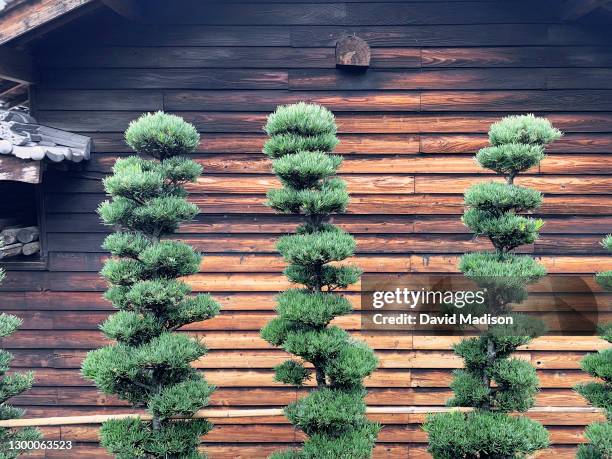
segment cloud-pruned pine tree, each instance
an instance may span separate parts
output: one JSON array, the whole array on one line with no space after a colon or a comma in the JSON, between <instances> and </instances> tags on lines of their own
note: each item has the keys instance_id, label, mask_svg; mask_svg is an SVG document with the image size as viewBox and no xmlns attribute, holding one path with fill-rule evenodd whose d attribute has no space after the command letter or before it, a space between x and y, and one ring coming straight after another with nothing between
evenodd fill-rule
<instances>
[{"instance_id":1,"label":"cloud-pruned pine tree","mask_svg":"<svg viewBox=\"0 0 612 459\"><path fill-rule=\"evenodd\" d=\"M539 191L513 184L517 174L536 166L544 159L546 145L560 137L561 133L545 119L527 115L507 117L492 125L489 132L490 145L477 153L476 160L483 167L492 170L505 177L505 183L495 182L479 183L469 188L465 194L466 209L462 221L478 236L487 237L495 248L494 252L470 253L461 258L459 268L464 275L486 290L486 301L480 312L514 317L514 326L492 326L479 336L464 339L454 347L454 352L464 360L464 368L456 371L451 386L455 396L447 402L449 406L474 407L472 412L454 412L430 415L424 427L429 435L429 450L435 459L502 459L521 458L548 446L549 435L542 425L523 416L511 416L508 412L524 412L533 406L539 383L535 370L529 362L510 356L519 346L527 344L542 331L542 322L512 312L512 305L523 302L527 296L526 286L542 278L546 273L545 269L530 256L513 254L512 250L525 244L531 244L537 239L544 222L522 214L536 211L544 199Z\"/></svg>"},{"instance_id":2,"label":"cloud-pruned pine tree","mask_svg":"<svg viewBox=\"0 0 612 459\"><path fill-rule=\"evenodd\" d=\"M25 411L8 404L8 400L30 389L34 381L34 376L32 372L7 374L14 356L5 350L0 349L0 420L20 419ZM0 428L0 459L14 459L27 452L27 448L22 448L27 442L41 439L41 434L36 428L28 427L26 428ZM0 316L0 339L4 339L15 333L22 323L21 318L3 313ZM5 276L4 271L0 269L0 284Z\"/></svg>"},{"instance_id":3,"label":"cloud-pruned pine tree","mask_svg":"<svg viewBox=\"0 0 612 459\"><path fill-rule=\"evenodd\" d=\"M598 380L578 385L576 389L591 405L604 409L607 421L592 424L584 431L589 443L579 447L577 459L612 459L612 348L607 348L596 353L587 355L581 362L582 369ZM605 290L612 291L612 271L597 273L596 280ZM605 323L599 327L599 333L602 339L612 344L612 323ZM612 252L612 234L602 240L602 245L608 250Z\"/></svg>"},{"instance_id":4,"label":"cloud-pruned pine tree","mask_svg":"<svg viewBox=\"0 0 612 459\"><path fill-rule=\"evenodd\" d=\"M164 238L174 233L181 222L189 221L198 213L197 206L187 201L186 183L195 182L202 172L200 165L184 156L195 149L199 141L199 135L194 127L179 117L158 112L144 115L131 123L125 134L126 142L133 150L151 157L132 156L117 160L113 168L113 174L104 180L105 189L112 199L101 204L97 211L105 224L114 226L118 231L106 237L103 245L112 255L100 272L110 285L105 296L119 311L108 318L101 326L102 333L116 343L89 353L81 366L83 375L94 382L103 393L116 395L138 408L144 408L152 417L152 421L144 421L136 417L105 422L101 429L101 442L106 449L120 459L153 458L189 459L204 457L198 451L201 436L213 427L207 420L189 418L207 404L214 389L190 363L207 354L207 348L196 339L176 330L185 325L214 317L219 311L219 305L207 294L191 295L191 288L179 278L198 272L201 256L190 246L180 241Z\"/></svg>"},{"instance_id":5,"label":"cloud-pruned pine tree","mask_svg":"<svg viewBox=\"0 0 612 459\"><path fill-rule=\"evenodd\" d=\"M301 386L314 375L316 387L306 396L285 408L288 419L308 436L302 449L273 453L272 459L370 458L380 426L367 420L363 379L373 372L379 362L373 352L365 343L355 340L345 330L329 324L334 318L351 312L351 304L346 298L334 292L357 282L362 272L356 267L338 263L354 254L356 244L352 236L329 222L331 215L344 212L349 202L345 181L335 176L343 158L331 153L337 144L335 119L332 113L318 105L300 103L281 107L269 116L265 130L270 137L263 150L273 161L273 169L283 187L268 191L268 205L280 213L301 215L304 219L295 234L283 236L277 241L277 248L289 266L283 271L289 280L301 286L282 292L277 298L277 316L262 329L261 336L270 343L298 356L275 367L275 379L280 382Z\"/></svg>"}]
</instances>

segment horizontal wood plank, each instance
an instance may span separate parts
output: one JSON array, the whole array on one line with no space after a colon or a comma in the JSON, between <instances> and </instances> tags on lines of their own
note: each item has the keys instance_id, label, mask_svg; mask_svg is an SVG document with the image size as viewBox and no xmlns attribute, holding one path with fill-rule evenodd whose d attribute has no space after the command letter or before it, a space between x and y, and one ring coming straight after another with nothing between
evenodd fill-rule
<instances>
[{"instance_id":1,"label":"horizontal wood plank","mask_svg":"<svg viewBox=\"0 0 612 459\"><path fill-rule=\"evenodd\" d=\"M333 216L332 222L347 231L356 234L399 234L422 233L442 233L449 234L470 232L456 216L421 216L417 217L409 215L343 215ZM179 227L178 234L214 234L218 233L227 234L259 233L282 234L293 232L301 221L298 216L265 215L253 216L229 214L200 214L191 222L186 222ZM546 223L541 232L545 234L606 234L612 226L612 216L590 216L546 216ZM101 223L99 216L93 213L65 213L49 214L47 218L48 230L54 233L109 233L111 229Z\"/></svg>"}]
</instances>

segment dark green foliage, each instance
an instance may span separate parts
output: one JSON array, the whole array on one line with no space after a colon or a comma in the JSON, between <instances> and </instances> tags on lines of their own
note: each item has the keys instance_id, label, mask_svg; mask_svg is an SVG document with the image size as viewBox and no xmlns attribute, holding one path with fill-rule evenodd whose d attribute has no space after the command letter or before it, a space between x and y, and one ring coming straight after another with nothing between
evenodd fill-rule
<instances>
[{"instance_id":1,"label":"dark green foliage","mask_svg":"<svg viewBox=\"0 0 612 459\"><path fill-rule=\"evenodd\" d=\"M199 144L199 134L192 124L187 123L180 117L160 112L146 114L131 122L125 134L126 143L135 151L145 153L157 159L162 160L192 152ZM193 169L193 165L183 164L178 167L183 171ZM170 169L177 163L171 162L166 165L166 169ZM179 181L191 181L189 177L181 177Z\"/></svg>"},{"instance_id":2,"label":"dark green foliage","mask_svg":"<svg viewBox=\"0 0 612 459\"><path fill-rule=\"evenodd\" d=\"M578 392L594 406L606 410L606 414L607 418L612 419L612 392L610 384L603 384L600 382L591 382L578 385L575 388Z\"/></svg>"},{"instance_id":3,"label":"dark green foliage","mask_svg":"<svg viewBox=\"0 0 612 459\"><path fill-rule=\"evenodd\" d=\"M339 229L333 229L326 228L318 232L290 235L281 237L278 241L276 247L287 263L303 266L327 264L332 261L340 261L353 255L356 245L352 236Z\"/></svg>"},{"instance_id":4,"label":"dark green foliage","mask_svg":"<svg viewBox=\"0 0 612 459\"><path fill-rule=\"evenodd\" d=\"M150 457L162 458L199 459L205 457L198 453L196 449L200 443L199 438L211 430L212 424L205 420L191 420L187 422L181 421L169 423L160 431L154 430L149 422L143 422L138 417L119 420L111 420L104 423L100 429L101 444L118 459L130 459Z\"/></svg>"},{"instance_id":5,"label":"dark green foliage","mask_svg":"<svg viewBox=\"0 0 612 459\"><path fill-rule=\"evenodd\" d=\"M281 382L298 386L302 386L306 380L310 379L310 371L301 363L294 360L288 360L274 368L275 372L275 381Z\"/></svg>"},{"instance_id":6,"label":"dark green foliage","mask_svg":"<svg viewBox=\"0 0 612 459\"><path fill-rule=\"evenodd\" d=\"M306 289L290 289L278 295L277 300L278 304L277 309L278 313L288 321L301 323L314 328L326 326L334 317L350 313L352 309L350 302L344 297L324 292L313 292Z\"/></svg>"},{"instance_id":7,"label":"dark green foliage","mask_svg":"<svg viewBox=\"0 0 612 459\"><path fill-rule=\"evenodd\" d=\"M497 360L492 368L485 368L485 373L491 381L497 384L497 389L492 389L484 385L481 378L473 367L468 370L457 370L454 374L454 379L451 386L455 394L453 398L447 402L449 406L470 406L481 407L488 406L492 409L506 412L511 411L523 412L533 406L539 385L535 370L528 362L516 359Z\"/></svg>"},{"instance_id":8,"label":"dark green foliage","mask_svg":"<svg viewBox=\"0 0 612 459\"><path fill-rule=\"evenodd\" d=\"M609 323L602 324L598 326L598 332L600 337L606 341L612 343L612 322L607 322Z\"/></svg>"},{"instance_id":9,"label":"dark green foliage","mask_svg":"<svg viewBox=\"0 0 612 459\"><path fill-rule=\"evenodd\" d=\"M530 210L534 210L541 206L542 202L542 195L539 191L528 188L496 182L486 182L477 184L468 189L465 194L465 205L472 209L476 209L482 212L486 212L488 217L499 217L512 212L522 212Z\"/></svg>"},{"instance_id":10,"label":"dark green foliage","mask_svg":"<svg viewBox=\"0 0 612 459\"><path fill-rule=\"evenodd\" d=\"M511 143L497 146L486 147L480 150L476 155L476 159L482 167L493 170L501 174L516 175L517 173L525 171L538 164L545 158L544 149L541 145L530 145L518 143Z\"/></svg>"},{"instance_id":11,"label":"dark green foliage","mask_svg":"<svg viewBox=\"0 0 612 459\"><path fill-rule=\"evenodd\" d=\"M612 290L612 271L605 271L607 272L602 272L597 274L596 277L597 282L604 288L607 290Z\"/></svg>"},{"instance_id":12,"label":"dark green foliage","mask_svg":"<svg viewBox=\"0 0 612 459\"><path fill-rule=\"evenodd\" d=\"M608 421L609 422L595 423L587 427L585 431L585 436L590 443L586 445L581 445L578 452L577 457L579 459L610 459L612 456L612 422Z\"/></svg>"},{"instance_id":13,"label":"dark green foliage","mask_svg":"<svg viewBox=\"0 0 612 459\"><path fill-rule=\"evenodd\" d=\"M480 411L469 413L453 412L428 416L424 428L429 436L429 450L435 459L461 459L494 458L504 459L519 458L525 458L530 454L547 447L549 442L547 431L542 425L523 416L513 417L501 412Z\"/></svg>"},{"instance_id":14,"label":"dark green foliage","mask_svg":"<svg viewBox=\"0 0 612 459\"><path fill-rule=\"evenodd\" d=\"M324 434L314 434L304 445L303 450L291 450L275 453L270 456L270 459L348 459L367 459L371 457L372 446L375 442L380 429L380 425L373 423L367 423L355 427L340 437L331 437Z\"/></svg>"},{"instance_id":15,"label":"dark green foliage","mask_svg":"<svg viewBox=\"0 0 612 459\"><path fill-rule=\"evenodd\" d=\"M296 355L307 361L312 362L326 360L327 354L335 355L345 346L349 336L347 332L333 325L332 327L307 330L292 330L287 333L283 341L282 347L288 352Z\"/></svg>"},{"instance_id":16,"label":"dark green foliage","mask_svg":"<svg viewBox=\"0 0 612 459\"><path fill-rule=\"evenodd\" d=\"M527 115L509 116L491 125L489 132L489 140L492 146L498 146L522 144L540 146L544 146L558 139L563 135L561 131L553 127L549 120L545 118L536 117L532 114Z\"/></svg>"},{"instance_id":17,"label":"dark green foliage","mask_svg":"<svg viewBox=\"0 0 612 459\"><path fill-rule=\"evenodd\" d=\"M117 343L89 352L82 366L82 374L93 381L103 393L115 395L139 408L145 408L154 419L148 423L136 418L108 421L101 428L102 445L116 457L125 459L184 458L195 459L203 456L197 450L201 436L213 427L208 421L188 418L207 405L214 389L191 364L206 354L207 348L194 338L173 332L182 326L214 317L219 311L219 305L207 294L192 295L189 286L178 278L199 272L201 256L190 246L180 241L161 238L171 235L182 222L189 220L197 213L197 207L186 200L185 183L196 181L202 170L201 166L182 155L190 153L198 144L199 136L194 128L180 118L159 112L145 116L131 123L125 135L128 144L142 153L150 155L153 160L134 156L118 160L113 167L113 175L104 180L105 189L112 199L100 205L99 213L106 224L116 226L119 230L105 239L103 247L111 252L112 258L106 261L101 274L110 284L105 296L119 311L108 318L100 327L105 336Z\"/></svg>"},{"instance_id":18,"label":"dark green foliage","mask_svg":"<svg viewBox=\"0 0 612 459\"><path fill-rule=\"evenodd\" d=\"M335 178L318 183L316 187L307 189L288 187L270 190L267 194L268 200L268 205L272 208L282 213L303 214L310 216L320 216L325 217L333 213L340 213L345 211L348 203L349 197L344 181Z\"/></svg>"},{"instance_id":19,"label":"dark green foliage","mask_svg":"<svg viewBox=\"0 0 612 459\"><path fill-rule=\"evenodd\" d=\"M612 291L612 271L606 271L604 272L597 273L596 278L597 281L605 290ZM608 235L602 240L601 245L609 251L612 252L612 235ZM605 337L612 335L612 324L608 324L608 329L607 333L601 332L600 334L602 338L608 340L606 341L612 342L612 340Z\"/></svg>"},{"instance_id":20,"label":"dark green foliage","mask_svg":"<svg viewBox=\"0 0 612 459\"><path fill-rule=\"evenodd\" d=\"M280 293L277 298L277 316L261 330L261 336L271 344L297 356L300 360L288 360L275 368L275 380L300 387L312 378L318 385L309 395L286 407L286 414L290 421L309 436L302 449L275 453L271 457L277 459L307 459L336 458L365 459L371 457L379 426L368 421L365 414L363 379L375 371L378 361L372 350L365 344L354 339L345 331L329 324L336 317L351 313L350 301L332 291L352 285L360 279L360 268L338 263L354 255L356 246L353 236L328 223L330 214L345 212L349 199L344 181L335 176L343 157L331 154L337 143L334 116L321 106L301 103L280 107L269 117L265 130L271 136L263 150L273 160L273 170L283 186L268 192L268 205L280 213L303 214L304 222L294 234L283 236L277 241L277 248L288 265L283 273L293 282L302 286ZM308 368L304 363L310 363L315 369Z\"/></svg>"},{"instance_id":21,"label":"dark green foliage","mask_svg":"<svg viewBox=\"0 0 612 459\"><path fill-rule=\"evenodd\" d=\"M306 459L335 458L367 459L371 457L371 451L381 427L376 423L366 422L356 426L339 438L335 437L331 437L320 433L313 435L305 445L302 453L301 458Z\"/></svg>"},{"instance_id":22,"label":"dark green foliage","mask_svg":"<svg viewBox=\"0 0 612 459\"><path fill-rule=\"evenodd\" d=\"M8 404L9 399L30 389L34 381L34 373L14 373L7 375L14 356L6 351L0 349L0 420L18 419L24 416L24 411ZM11 442L24 442L37 440L41 439L41 433L35 428L30 427L26 428L0 428L0 459L13 459L28 451L25 449L11 448ZM22 323L21 319L15 316L2 313L0 317L0 339L3 339L15 333ZM4 278L4 271L0 269L0 284Z\"/></svg>"},{"instance_id":23,"label":"dark green foliage","mask_svg":"<svg viewBox=\"0 0 612 459\"><path fill-rule=\"evenodd\" d=\"M306 136L294 133L283 133L281 134L276 134L265 143L263 152L271 158L279 158L295 152L309 152L324 151L322 152L332 151L338 143L338 139L334 133L315 134Z\"/></svg>"},{"instance_id":24,"label":"dark green foliage","mask_svg":"<svg viewBox=\"0 0 612 459\"><path fill-rule=\"evenodd\" d=\"M466 209L461 221L478 236L485 236L495 248L494 252L465 254L461 259L459 268L464 275L486 291L484 304L479 312L512 317L514 324L505 326L491 326L476 337L465 339L454 347L455 353L464 359L464 369L455 371L451 386L455 396L447 402L450 406L473 407L476 411L469 413L453 413L430 415L424 427L429 435L429 450L435 459L487 458L511 459L524 457L548 446L548 434L541 425L524 417L509 417L508 412L524 412L534 405L539 383L535 370L529 362L511 357L518 347L526 344L544 331L544 324L538 319L512 311L512 306L527 299L527 286L538 281L546 274L544 267L531 257L512 253L513 249L536 241L544 222L521 214L534 211L542 205L543 197L539 191L515 185L513 181L517 174L538 165L545 158L545 145L561 137L561 132L553 128L548 120L529 115L507 117L491 126L489 133L490 146L480 150L475 158L480 165L504 176L505 182L478 183L465 192Z\"/></svg>"},{"instance_id":25,"label":"dark green foliage","mask_svg":"<svg viewBox=\"0 0 612 459\"><path fill-rule=\"evenodd\" d=\"M273 171L281 180L284 185L294 188L306 188L315 187L322 178L326 178L336 174L336 170L342 162L342 157L328 154L321 152L300 151L300 152L281 157L274 161L273 166Z\"/></svg>"},{"instance_id":26,"label":"dark green foliage","mask_svg":"<svg viewBox=\"0 0 612 459\"><path fill-rule=\"evenodd\" d=\"M585 435L590 443L579 448L578 459L612 459L612 348L608 348L586 356L581 360L581 368L598 380L588 383L575 386L576 391L584 397L591 405L603 409L606 414L607 421L590 425L586 430ZM596 274L596 280L604 289L612 291L612 270ZM599 334L601 338L612 344L612 321L599 326ZM608 235L602 242L602 246L612 252L612 236Z\"/></svg>"},{"instance_id":27,"label":"dark green foliage","mask_svg":"<svg viewBox=\"0 0 612 459\"><path fill-rule=\"evenodd\" d=\"M612 252L612 235L608 235L602 240L601 245L607 249L608 251Z\"/></svg>"},{"instance_id":28,"label":"dark green foliage","mask_svg":"<svg viewBox=\"0 0 612 459\"><path fill-rule=\"evenodd\" d=\"M208 405L209 399L209 395L214 391L215 387L210 385L201 378L196 377L193 379L184 381L175 385L167 387L163 390L153 396L149 402L149 408L152 413L159 418L164 420L176 415L191 416L197 412L203 406Z\"/></svg>"},{"instance_id":29,"label":"dark green foliage","mask_svg":"<svg viewBox=\"0 0 612 459\"><path fill-rule=\"evenodd\" d=\"M609 381L612 381L612 348L611 348L600 351L595 354L590 354L584 357L581 362L581 368L586 372L598 378Z\"/></svg>"},{"instance_id":30,"label":"dark green foliage","mask_svg":"<svg viewBox=\"0 0 612 459\"><path fill-rule=\"evenodd\" d=\"M331 387L342 388L348 390L361 387L363 379L372 373L376 368L378 364L378 360L369 347L365 343L351 339L349 345L343 346L338 352L335 359L327 361L324 370L330 381Z\"/></svg>"},{"instance_id":31,"label":"dark green foliage","mask_svg":"<svg viewBox=\"0 0 612 459\"><path fill-rule=\"evenodd\" d=\"M295 134L305 138L315 135L330 135L335 136L337 129L334 116L331 112L322 106L301 102L296 104L278 107L276 111L269 115L264 131L273 139L280 134ZM296 153L301 150L294 150L290 153ZM332 148L324 150L330 152Z\"/></svg>"},{"instance_id":32,"label":"dark green foliage","mask_svg":"<svg viewBox=\"0 0 612 459\"><path fill-rule=\"evenodd\" d=\"M473 280L490 288L496 287L500 290L511 291L507 293L511 295L513 290L518 289L528 284L535 282L540 279L546 274L546 270L534 258L508 253L480 253L476 252L467 254L461 257L459 267L466 277Z\"/></svg>"},{"instance_id":33,"label":"dark green foliage","mask_svg":"<svg viewBox=\"0 0 612 459\"><path fill-rule=\"evenodd\" d=\"M333 266L329 265L323 266L319 271L313 270L308 266L300 265L289 265L283 272L292 282L305 285L312 284L318 284L326 286L329 292L339 288L344 288L357 282L362 272L360 269L352 266Z\"/></svg>"},{"instance_id":34,"label":"dark green foliage","mask_svg":"<svg viewBox=\"0 0 612 459\"><path fill-rule=\"evenodd\" d=\"M513 214L505 214L499 217L492 217L488 212L477 209L468 209L463 216L463 223L470 228L476 235L487 237L499 251L506 252L519 246L532 243L538 238L539 232L543 225L543 221L539 219L535 219Z\"/></svg>"},{"instance_id":35,"label":"dark green foliage","mask_svg":"<svg viewBox=\"0 0 612 459\"><path fill-rule=\"evenodd\" d=\"M363 419L363 413L366 407L363 399L364 393L360 391L350 392L326 388L322 388L291 404L286 409L286 413L289 420L307 434L311 436L317 433L328 435L344 431L346 429L350 430L352 426L361 423Z\"/></svg>"}]
</instances>

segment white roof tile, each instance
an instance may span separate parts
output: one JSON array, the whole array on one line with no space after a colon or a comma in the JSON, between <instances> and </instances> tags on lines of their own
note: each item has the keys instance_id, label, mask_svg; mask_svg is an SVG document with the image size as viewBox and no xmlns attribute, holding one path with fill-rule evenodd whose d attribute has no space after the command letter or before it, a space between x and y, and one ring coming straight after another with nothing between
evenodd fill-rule
<instances>
[{"instance_id":1,"label":"white roof tile","mask_svg":"<svg viewBox=\"0 0 612 459\"><path fill-rule=\"evenodd\" d=\"M59 162L65 160L76 162L89 159L91 146L91 138L45 126L39 125L33 117L23 112L15 111L0 110L0 154L11 155L19 158L39 161L46 158L54 162Z\"/></svg>"}]
</instances>

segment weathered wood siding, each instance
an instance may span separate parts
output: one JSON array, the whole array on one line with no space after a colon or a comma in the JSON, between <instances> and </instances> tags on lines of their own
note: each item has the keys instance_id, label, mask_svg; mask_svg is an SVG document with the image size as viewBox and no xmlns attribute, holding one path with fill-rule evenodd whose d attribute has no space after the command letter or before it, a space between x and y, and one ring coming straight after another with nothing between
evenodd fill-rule
<instances>
[{"instance_id":1,"label":"weathered wood siding","mask_svg":"<svg viewBox=\"0 0 612 459\"><path fill-rule=\"evenodd\" d=\"M24 318L24 328L8 344L17 356L16 365L37 371L37 386L17 400L34 416L126 411L126 406L81 379L77 370L86 351L105 344L97 327L112 309L100 298L105 285L97 273L104 256L99 246L107 231L93 212L104 197L100 181L118 155L128 153L120 132L143 111L162 110L179 114L199 128L203 138L196 158L205 166L205 175L189 191L202 210L196 221L182 227L180 236L208 255L191 283L197 291L211 291L224 305L222 316L188 329L203 337L212 350L198 365L219 388L212 404L235 407L284 405L302 392L273 382L271 368L286 356L258 338L258 329L274 315L273 293L287 286L273 243L280 234L293 230L297 219L275 215L263 205L265 190L276 184L268 161L261 152L264 118L276 105L304 100L322 103L336 113L342 142L337 150L346 158L341 170L353 195L348 213L335 220L358 239L358 262L367 272L455 272L457 256L465 251L489 248L481 241L474 241L461 225L462 193L470 184L488 177L473 161L473 153L485 143L488 124L509 113L537 112L566 132L540 167L519 180L547 193L541 216L547 220L541 239L524 251L538 257L553 273L591 273L612 266L598 242L612 227L612 29L609 24L566 24L557 19L553 1L434 1L386 3L377 0L334 3L281 0L272 2L189 2L189 9L169 1L157 6L164 23L152 26L127 22L112 14L98 14L41 41L37 52L42 68L42 83L34 92L33 109L41 123L93 136L95 153L81 171L50 173L45 179L50 270L42 272L11 272L2 288L1 307ZM461 363L450 351L451 339L359 333L359 317L355 315L337 321L369 342L381 358L381 367L369 381L368 403L375 405L443 405L449 394L450 371ZM570 387L586 378L577 365L583 355L604 345L597 338L540 338L520 354L538 367L542 385L537 405L571 407L586 404ZM257 420L239 419L220 422L206 440L211 458L259 458L302 438L282 418ZM419 426L422 416L378 416L384 425L376 458L425 458L426 438ZM335 70L335 39L354 31L372 45L372 67L363 75ZM537 416L550 428L557 458L570 458L590 416L563 413ZM78 457L100 457L94 426L47 429L48 436L83 442ZM48 457L69 457L48 451Z\"/></svg>"}]
</instances>

